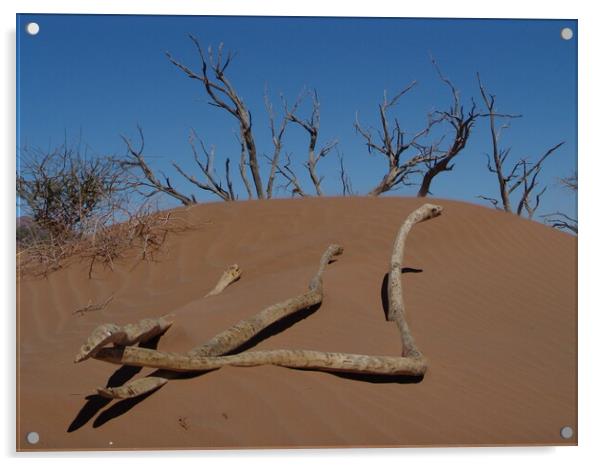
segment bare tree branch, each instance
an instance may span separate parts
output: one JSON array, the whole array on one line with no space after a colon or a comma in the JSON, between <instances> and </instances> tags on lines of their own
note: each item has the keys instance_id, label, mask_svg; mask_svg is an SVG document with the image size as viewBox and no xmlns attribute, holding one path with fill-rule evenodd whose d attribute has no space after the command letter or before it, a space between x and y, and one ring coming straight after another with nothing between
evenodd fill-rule
<instances>
[{"instance_id":1,"label":"bare tree branch","mask_svg":"<svg viewBox=\"0 0 602 466\"><path fill-rule=\"evenodd\" d=\"M401 97L412 89L418 83L414 81L389 101L385 91L383 101L379 106L380 131L378 131L378 141L371 131L366 129L361 126L357 117L354 126L356 130L365 140L370 155L373 150L380 153L386 157L388 162L388 170L378 185L371 190L368 195L377 196L396 187L400 184L410 185L409 176L420 171L418 167L431 158L430 154L419 151L417 154L406 160L402 160L402 154L410 148L418 148L417 142L420 138L428 133L433 123L430 119L426 127L414 135L409 142L405 142L405 133L400 127L398 120L390 121L387 112L398 102Z\"/></svg>"},{"instance_id":2,"label":"bare tree branch","mask_svg":"<svg viewBox=\"0 0 602 466\"><path fill-rule=\"evenodd\" d=\"M452 170L454 165L450 163L465 147L476 120L481 115L476 112L476 106L474 101L467 115L464 114L464 109L460 101L460 93L451 81L443 75L435 59L431 56L431 61L441 81L449 87L452 95L452 103L448 111L435 111L437 118L436 122L445 121L452 127L454 132L453 141L448 148L439 154L432 150L439 147L436 145L431 147L431 155L436 154L435 156L427 160L427 169L423 176L423 179L419 190L417 194L418 197L424 197L430 194L430 187L434 177L443 172Z\"/></svg>"},{"instance_id":3,"label":"bare tree branch","mask_svg":"<svg viewBox=\"0 0 602 466\"><path fill-rule=\"evenodd\" d=\"M226 180L230 197L230 200L235 200L238 198L233 188L230 172L230 160L231 159L227 158L225 164L226 176Z\"/></svg>"},{"instance_id":4,"label":"bare tree branch","mask_svg":"<svg viewBox=\"0 0 602 466\"><path fill-rule=\"evenodd\" d=\"M573 174L566 177L564 177L559 180L562 185L571 190L575 192L577 192L578 188L578 176L576 170Z\"/></svg>"},{"instance_id":5,"label":"bare tree branch","mask_svg":"<svg viewBox=\"0 0 602 466\"><path fill-rule=\"evenodd\" d=\"M578 223L577 219L571 217L566 214L559 212L553 212L555 213L546 214L541 216L544 220L545 223L555 228L562 230L567 230L573 232L574 234L578 234ZM562 185L567 188L576 193L578 189L578 182L577 173L576 171L572 174L559 180Z\"/></svg>"},{"instance_id":6,"label":"bare tree branch","mask_svg":"<svg viewBox=\"0 0 602 466\"><path fill-rule=\"evenodd\" d=\"M248 156L248 163L254 182L257 198L262 200L264 196L262 183L259 171L255 142L252 130L252 121L251 114L233 86L224 73L234 56L229 52L224 60L223 53L223 44L220 44L216 54L210 46L206 56L197 38L189 34L191 40L195 46L201 61L201 73L199 74L175 59L168 51L166 55L171 63L186 74L189 78L201 81L207 93L211 100L210 104L225 110L233 116L238 122L241 136ZM243 162L240 166L241 172L246 168ZM212 77L208 76L211 69Z\"/></svg>"},{"instance_id":7,"label":"bare tree branch","mask_svg":"<svg viewBox=\"0 0 602 466\"><path fill-rule=\"evenodd\" d=\"M532 178L530 180L528 173L531 172L527 170L527 162L523 159L520 163L523 170L523 175L521 176L523 189L522 195L519 201L516 213L520 216L524 208L527 213L528 218L532 219L536 210L539 206L541 197L547 189L545 186L542 191L536 195L535 205L531 205L531 193L537 184L536 179L542 166L538 168Z\"/></svg>"},{"instance_id":8,"label":"bare tree branch","mask_svg":"<svg viewBox=\"0 0 602 466\"><path fill-rule=\"evenodd\" d=\"M559 143L547 150L529 170L525 171L521 177L512 185L508 189L508 193L510 194L522 184L524 179L528 179L529 176L535 172L535 176L537 176L545 159L564 144L564 141Z\"/></svg>"},{"instance_id":9,"label":"bare tree branch","mask_svg":"<svg viewBox=\"0 0 602 466\"><path fill-rule=\"evenodd\" d=\"M492 145L493 168L489 160L488 164L489 169L496 174L498 181L500 196L504 210L508 212L512 210L508 191L506 186L507 181L503 173L503 162L502 157L506 157L500 152L499 145L500 132L496 131L494 106L495 104L495 96L487 93L485 88L481 81L479 72L477 78L481 95L482 98L488 111L489 123Z\"/></svg>"},{"instance_id":10,"label":"bare tree branch","mask_svg":"<svg viewBox=\"0 0 602 466\"><path fill-rule=\"evenodd\" d=\"M493 207L499 210L504 210L499 207L499 200L494 198L489 197L482 195L480 195L476 197L489 201L492 205Z\"/></svg>"},{"instance_id":11,"label":"bare tree branch","mask_svg":"<svg viewBox=\"0 0 602 466\"><path fill-rule=\"evenodd\" d=\"M481 95L488 112L484 116L489 117L489 126L492 144L492 153L493 163L488 155L488 170L496 174L501 202L506 212L513 212L510 195L520 187L522 187L522 192L516 207L516 215L522 215L524 211L531 220L540 204L541 198L546 190L546 186L536 195L534 202L531 197L534 190L537 185L537 178L544 162L548 157L565 143L561 142L551 147L534 163L530 164L526 158L522 158L513 165L510 171L506 173L504 166L510 152L510 148L500 149L499 144L501 131L508 127L508 123L497 129L495 117L509 119L520 117L520 115L506 114L500 114L495 112L495 96L488 93L481 81L479 73L477 78ZM497 208L498 200L478 196L491 202Z\"/></svg>"},{"instance_id":12,"label":"bare tree branch","mask_svg":"<svg viewBox=\"0 0 602 466\"><path fill-rule=\"evenodd\" d=\"M294 171L291 167L291 163L290 154L285 154L286 161L284 165L276 165L276 169L277 173L283 177L287 181L283 188L290 191L293 197L295 196L306 197L308 196L303 189Z\"/></svg>"},{"instance_id":13,"label":"bare tree branch","mask_svg":"<svg viewBox=\"0 0 602 466\"><path fill-rule=\"evenodd\" d=\"M239 143L241 148L241 152L239 162L239 172L247 193L248 199L252 199L253 196L250 182L247 176L246 169L247 164L246 157L247 152L246 151L246 147L244 142L242 138L237 136L237 139Z\"/></svg>"},{"instance_id":14,"label":"bare tree branch","mask_svg":"<svg viewBox=\"0 0 602 466\"><path fill-rule=\"evenodd\" d=\"M567 230L573 232L574 234L578 234L578 224L577 219L572 218L564 213L558 212L542 215L544 219L545 223L555 228L562 230Z\"/></svg>"},{"instance_id":15,"label":"bare tree branch","mask_svg":"<svg viewBox=\"0 0 602 466\"><path fill-rule=\"evenodd\" d=\"M199 181L192 175L185 172L175 161L171 163L181 175L194 185L203 190L208 191L216 195L225 201L232 201L236 199L230 180L229 169L229 159L226 160L226 172L228 183L228 190L224 189L220 181L216 179L213 166L215 158L215 150L213 147L208 151L203 142L195 131L191 130L189 141L192 150L196 164L201 170L207 182L205 183ZM195 143L196 139L199 143L205 159L204 164L200 159Z\"/></svg>"},{"instance_id":16,"label":"bare tree branch","mask_svg":"<svg viewBox=\"0 0 602 466\"><path fill-rule=\"evenodd\" d=\"M295 113L299 104L304 95L301 95L291 110L286 109L286 119L302 127L309 134L308 153L308 159L305 165L308 171L317 195L322 197L323 193L321 186L322 178L317 175L316 168L318 162L328 154L337 144L336 140L328 141L316 154L316 148L320 125L320 104L316 89L312 94L312 112L309 118L304 120L299 118Z\"/></svg>"},{"instance_id":17,"label":"bare tree branch","mask_svg":"<svg viewBox=\"0 0 602 466\"><path fill-rule=\"evenodd\" d=\"M267 87L264 94L264 98L267 114L268 112L272 141L274 148L272 158L271 156L270 172L267 185L266 196L268 199L272 198L275 179L278 169L279 160L282 147L282 141L287 124L289 120L286 115L283 118L277 130L276 128L273 107L269 99ZM283 102L283 106L286 110L286 102L281 94L281 99ZM294 105L293 109L296 110L298 102Z\"/></svg>"},{"instance_id":18,"label":"bare tree branch","mask_svg":"<svg viewBox=\"0 0 602 466\"><path fill-rule=\"evenodd\" d=\"M130 168L138 168L142 173L145 181L139 180L136 187L141 186L151 188L151 192L145 195L149 197L158 192L162 192L179 200L183 205L188 206L196 203L196 200L183 194L172 187L169 178L165 177L165 183L163 183L157 178L152 170L148 165L143 155L145 141L143 132L140 126L137 127L140 139L140 147L137 149L134 148L131 140L122 135L122 138L127 147L128 152L127 159L121 162L123 167Z\"/></svg>"},{"instance_id":19,"label":"bare tree branch","mask_svg":"<svg viewBox=\"0 0 602 466\"><path fill-rule=\"evenodd\" d=\"M337 149L337 155L339 162L339 172L342 188L342 196L349 196L355 194L352 187L351 180L349 176L346 171L344 164L344 157L342 153Z\"/></svg>"}]
</instances>

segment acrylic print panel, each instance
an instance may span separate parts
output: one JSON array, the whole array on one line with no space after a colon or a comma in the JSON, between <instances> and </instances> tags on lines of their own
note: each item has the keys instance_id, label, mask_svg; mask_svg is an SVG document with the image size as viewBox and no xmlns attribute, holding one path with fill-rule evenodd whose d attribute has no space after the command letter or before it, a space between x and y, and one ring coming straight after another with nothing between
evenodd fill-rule
<instances>
[{"instance_id":1,"label":"acrylic print panel","mask_svg":"<svg viewBox=\"0 0 602 466\"><path fill-rule=\"evenodd\" d=\"M17 17L18 68L18 333L17 448L22 451L138 449L531 445L573 445L577 444L576 255L577 247L576 20L525 20L27 15Z\"/></svg>"}]
</instances>

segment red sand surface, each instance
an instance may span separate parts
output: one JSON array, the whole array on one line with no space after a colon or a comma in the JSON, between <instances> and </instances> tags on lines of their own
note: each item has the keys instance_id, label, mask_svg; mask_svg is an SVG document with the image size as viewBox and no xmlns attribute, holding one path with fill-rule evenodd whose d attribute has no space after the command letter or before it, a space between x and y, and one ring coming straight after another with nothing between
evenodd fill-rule
<instances>
[{"instance_id":1,"label":"red sand surface","mask_svg":"<svg viewBox=\"0 0 602 466\"><path fill-rule=\"evenodd\" d=\"M370 354L398 355L401 343L395 324L385 321L380 291L396 233L408 213L424 202L414 198L331 198L206 204L173 212L200 227L170 237L156 262L120 261L113 270L97 268L92 280L88 278L88 263L75 264L41 279L22 279L18 289L18 370L17 447L21 450L79 449L329 447L341 446L577 444L577 239L543 225L484 207L446 200L428 200L444 206L443 216L417 225L410 234L405 255L403 281L409 323L417 343L429 361L429 369L421 383L355 379L327 373L274 367L225 368L192 378L174 380L144 399L108 402L84 398L109 382L114 385L153 372L116 366L91 359L75 365L72 359L90 332L101 323L123 324L174 312L176 322L157 344L162 351L188 351L237 321L250 316L266 306L305 291L324 249L332 242L343 244L345 252L324 274L325 298L320 308L257 343L253 349L297 348ZM218 296L203 299L229 264L239 263L243 277ZM114 300L103 310L76 315L72 312L90 302L101 302L114 293ZM576 435L565 441L558 433L565 424L573 427ZM39 432L40 443L30 446L24 439L29 431Z\"/></svg>"}]
</instances>

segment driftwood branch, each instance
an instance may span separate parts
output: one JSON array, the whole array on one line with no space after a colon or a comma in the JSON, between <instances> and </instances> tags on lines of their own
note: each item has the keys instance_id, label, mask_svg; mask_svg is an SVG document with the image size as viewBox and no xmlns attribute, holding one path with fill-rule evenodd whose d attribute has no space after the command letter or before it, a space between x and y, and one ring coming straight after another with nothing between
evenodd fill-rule
<instances>
[{"instance_id":1,"label":"driftwood branch","mask_svg":"<svg viewBox=\"0 0 602 466\"><path fill-rule=\"evenodd\" d=\"M167 383L169 379L163 377L150 376L132 381L118 387L101 387L97 388L97 393L104 398L115 399L125 399L132 398L157 390Z\"/></svg>"},{"instance_id":2,"label":"driftwood branch","mask_svg":"<svg viewBox=\"0 0 602 466\"><path fill-rule=\"evenodd\" d=\"M110 363L167 369L179 372L202 371L217 369L226 366L249 367L268 364L292 368L300 368L350 373L371 374L404 375L419 376L425 373L427 367L425 358L382 356L371 356L359 354L324 352L308 350L285 350L251 351L229 356L205 357L192 357L179 354L162 352L139 347L124 347L120 348L105 348L98 353L96 358Z\"/></svg>"},{"instance_id":3,"label":"driftwood branch","mask_svg":"<svg viewBox=\"0 0 602 466\"><path fill-rule=\"evenodd\" d=\"M343 253L343 247L333 244L328 247L321 258L318 270L310 282L307 292L270 306L264 309L251 318L243 320L217 335L207 342L189 351L188 356L203 356L211 354L224 354L237 348L268 326L286 317L299 311L321 303L323 296L323 285L322 276L326 267L330 262Z\"/></svg>"},{"instance_id":4,"label":"driftwood branch","mask_svg":"<svg viewBox=\"0 0 602 466\"><path fill-rule=\"evenodd\" d=\"M123 346L132 345L140 342L144 342L152 338L165 332L173 323L169 315L154 319L146 319L142 320L136 324L128 324L124 326L120 326L111 323L98 326L92 333L86 342L81 348L75 358L75 363L80 362L91 357L95 357L98 351L104 346L111 344Z\"/></svg>"},{"instance_id":5,"label":"driftwood branch","mask_svg":"<svg viewBox=\"0 0 602 466\"><path fill-rule=\"evenodd\" d=\"M398 315L404 314L403 295L401 285L401 277L403 257L405 247L405 243L408 235L414 225L423 221L439 216L442 211L442 207L432 204L425 204L410 214L403 223L399 230L394 243L392 256L390 262L390 267L388 283L389 307L387 319L391 321L395 319Z\"/></svg>"},{"instance_id":6,"label":"driftwood branch","mask_svg":"<svg viewBox=\"0 0 602 466\"><path fill-rule=\"evenodd\" d=\"M224 271L218 282L214 288L210 292L205 295L205 297L213 296L219 294L228 286L232 283L240 279L242 272L237 264L232 264Z\"/></svg>"},{"instance_id":7,"label":"driftwood branch","mask_svg":"<svg viewBox=\"0 0 602 466\"><path fill-rule=\"evenodd\" d=\"M426 204L412 213L402 226L395 242L391 263L389 294L389 299L393 306L388 317L396 322L400 331L403 349L400 357L324 352L308 350L288 350L254 351L225 356L210 356L217 354L223 354L233 351L264 328L285 316L320 302L323 294L322 273L330 260L342 252L342 247L331 245L322 257L318 271L310 283L308 292L267 308L252 318L242 321L186 354L169 353L143 348L123 345L120 338L116 347L91 351L86 347L89 356L111 363L150 367L177 372L201 371L215 369L225 366L240 366L244 367L268 364L294 368L305 368L338 372L351 372L355 373L422 376L427 368L426 360L416 346L405 318L405 313L402 302L400 276L393 271L401 269L401 260L405 238L414 224L440 215L442 207ZM145 381L135 381L122 387L98 389L103 396L119 398L134 396L156 389L167 382L161 377ZM129 337L134 341L141 341L137 333ZM100 339L97 335L93 340L96 344Z\"/></svg>"},{"instance_id":8,"label":"driftwood branch","mask_svg":"<svg viewBox=\"0 0 602 466\"><path fill-rule=\"evenodd\" d=\"M412 226L417 223L440 215L443 209L439 206L426 204L411 213L402 226L394 244L389 280L388 294L391 307L387 318L396 322L400 331L403 348L402 357L384 356L371 356L359 354L324 352L308 350L287 350L253 351L228 356L208 357L202 355L207 351L218 349L223 354L236 348L248 337L245 330L256 331L254 323L258 322L260 327L265 326L265 322L274 318L274 312L263 311L254 319L243 321L210 341L207 345L198 348L185 355L134 347L103 348L94 357L106 362L164 369L181 372L212 370L226 366L248 367L268 364L293 368L300 368L352 373L423 376L426 371L428 363L416 346L406 320L402 302L401 273L401 259L406 238ZM319 271L310 284L310 293L322 291L321 274L328 261L323 257ZM275 306L281 314L292 306L279 304Z\"/></svg>"},{"instance_id":9,"label":"driftwood branch","mask_svg":"<svg viewBox=\"0 0 602 466\"><path fill-rule=\"evenodd\" d=\"M421 357L420 353L416 347L405 317L405 307L403 299L402 282L402 272L403 256L407 237L413 226L416 224L441 215L443 209L441 206L430 204L425 204L412 212L403 223L394 242L393 251L391 258L388 280L388 300L389 307L387 316L387 320L396 322L400 330L403 348L402 351L402 356Z\"/></svg>"},{"instance_id":10,"label":"driftwood branch","mask_svg":"<svg viewBox=\"0 0 602 466\"><path fill-rule=\"evenodd\" d=\"M275 304L264 309L252 317L241 321L222 332L203 344L194 348L187 353L186 357L201 357L222 355L238 348L261 331L275 322L306 308L320 303L323 298L323 285L322 276L325 269L328 264L343 253L342 245L330 245L322 255L318 270L310 282L307 292L279 303ZM126 384L120 387L104 387L97 389L100 395L109 398L127 398L137 396L155 390L164 384L163 380L171 376L169 370L160 371L162 377L154 377L152 381L144 382L140 379ZM108 324L96 328L86 345L87 349L80 351L80 355L85 354L87 358L92 355L97 359L103 360L103 356L97 353L99 347L114 341L105 339L107 331L116 330L114 324ZM143 342L138 333L129 336L132 341ZM77 355L76 362L86 359ZM114 325L107 329L106 325ZM136 349L143 353L142 348Z\"/></svg>"}]
</instances>

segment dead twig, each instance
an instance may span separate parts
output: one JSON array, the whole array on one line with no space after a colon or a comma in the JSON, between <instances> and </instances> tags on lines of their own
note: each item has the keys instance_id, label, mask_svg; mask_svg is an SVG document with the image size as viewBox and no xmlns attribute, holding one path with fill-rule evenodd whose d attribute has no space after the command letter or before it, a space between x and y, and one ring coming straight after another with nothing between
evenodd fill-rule
<instances>
[{"instance_id":1,"label":"dead twig","mask_svg":"<svg viewBox=\"0 0 602 466\"><path fill-rule=\"evenodd\" d=\"M113 299L114 295L110 295L103 303L93 304L91 300L89 301L87 305L74 311L73 314L83 315L88 312L92 312L101 310L105 309L108 305Z\"/></svg>"}]
</instances>

